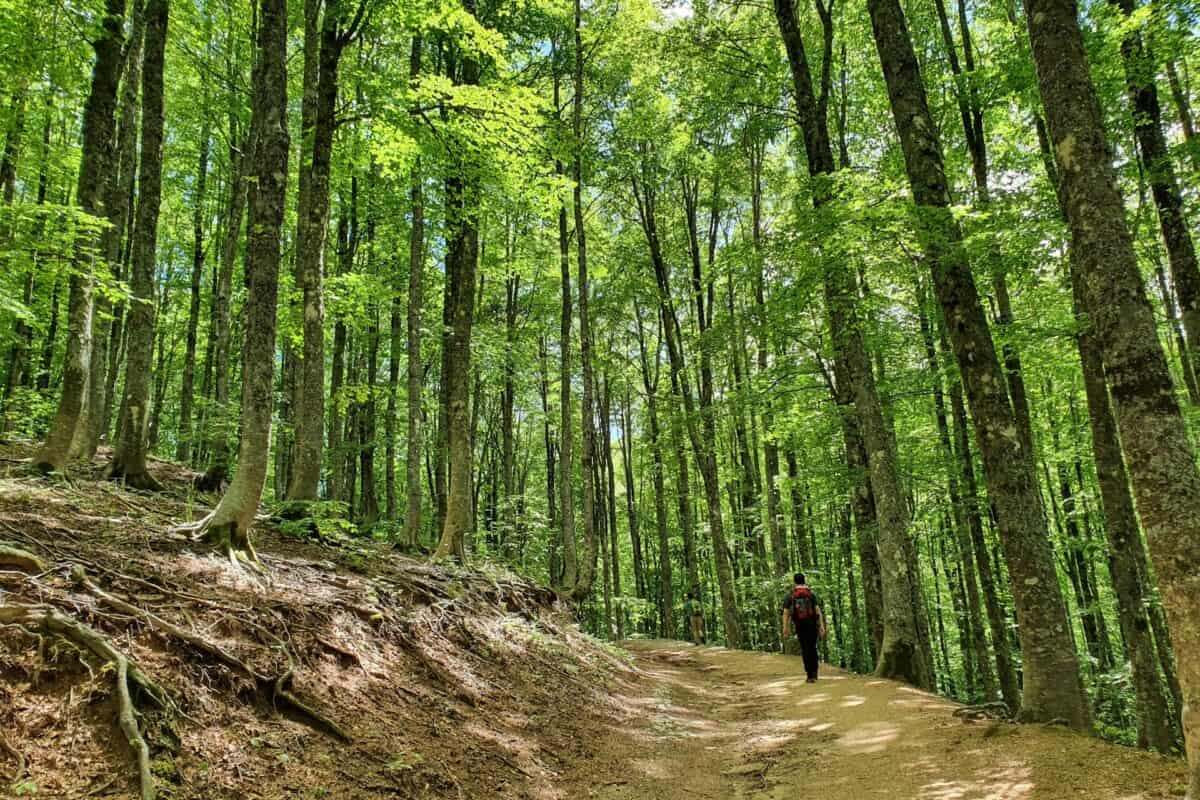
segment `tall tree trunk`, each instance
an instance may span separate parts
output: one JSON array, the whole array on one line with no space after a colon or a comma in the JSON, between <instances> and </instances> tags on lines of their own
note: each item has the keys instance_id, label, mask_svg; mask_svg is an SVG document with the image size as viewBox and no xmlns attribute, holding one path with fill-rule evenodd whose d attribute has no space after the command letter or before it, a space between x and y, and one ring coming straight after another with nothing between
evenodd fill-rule
<instances>
[{"instance_id":1,"label":"tall tree trunk","mask_svg":"<svg viewBox=\"0 0 1200 800\"><path fill-rule=\"evenodd\" d=\"M504 379L501 402L502 470L503 496L503 549L506 554L511 550L511 542L516 524L515 514L516 496L514 414L516 383L515 349L517 345L517 324L520 278L514 274L505 279L505 338ZM506 263L512 263L512 245L506 229Z\"/></svg>"},{"instance_id":2,"label":"tall tree trunk","mask_svg":"<svg viewBox=\"0 0 1200 800\"><path fill-rule=\"evenodd\" d=\"M104 249L111 268L119 275L131 261L133 230L135 226L135 202L140 104L139 98L145 18L143 0L137 0L132 16L130 35L125 52L114 163L107 188L106 208L111 226L106 232ZM103 377L103 393L99 395L97 386L91 386L91 397L104 400L100 416L89 415L89 445L93 450L102 438L112 432L114 405L118 408L116 382L127 345L125 320L126 304L123 300L113 306L102 296L97 299L97 312L94 316L93 351L94 357L107 348L107 364L104 369L92 364L92 379ZM112 317L106 336L99 327L110 310Z\"/></svg>"},{"instance_id":3,"label":"tall tree trunk","mask_svg":"<svg viewBox=\"0 0 1200 800\"><path fill-rule=\"evenodd\" d=\"M1007 619L999 596L996 574L986 541L974 462L971 447L967 414L961 384L953 380L950 385L952 428L957 449L957 460L963 492L963 502L970 545L969 549L973 554L989 626L996 663L996 672L1002 698L1011 711L1021 708L1021 693L1017 677ZM950 349L943 326L941 333L942 353L948 353Z\"/></svg>"},{"instance_id":4,"label":"tall tree trunk","mask_svg":"<svg viewBox=\"0 0 1200 800\"><path fill-rule=\"evenodd\" d=\"M201 284L204 262L204 243L205 201L209 154L209 130L206 122L201 135L199 160L197 168L195 190L192 198L193 208L193 261L190 279L190 297L179 414L179 433L175 459L185 464L191 460L193 437L192 414L194 399L194 381L197 335L201 302Z\"/></svg>"},{"instance_id":5,"label":"tall tree trunk","mask_svg":"<svg viewBox=\"0 0 1200 800\"><path fill-rule=\"evenodd\" d=\"M1200 171L1200 152L1197 148L1196 131L1190 101L1179 78L1175 58L1167 58L1166 63L1166 70L1172 95L1180 121L1185 144L1194 170Z\"/></svg>"},{"instance_id":6,"label":"tall tree trunk","mask_svg":"<svg viewBox=\"0 0 1200 800\"><path fill-rule=\"evenodd\" d=\"M1027 20L1051 141L1064 195L1084 310L1091 319L1101 349L1127 465L1173 635L1183 702L1182 714L1190 771L1189 798L1200 798L1200 584L1194 574L1200 559L1200 476L1158 336L1154 314L1146 294L1116 183L1098 99L1091 78L1073 0L1034 0L1028 4Z\"/></svg>"},{"instance_id":7,"label":"tall tree trunk","mask_svg":"<svg viewBox=\"0 0 1200 800\"><path fill-rule=\"evenodd\" d=\"M964 584L973 654L978 663L978 675L985 699L990 702L996 698L998 687L983 623L982 606L967 516L969 512L964 506L960 482L960 467L953 447L942 379L942 370L931 325L925 310L927 306L927 292L918 274L917 279L918 314L927 363L933 383L934 410L947 474L948 493L953 513L951 526L955 541ZM964 659L970 659L968 653L964 650ZM968 685L974 683L968 676Z\"/></svg>"},{"instance_id":8,"label":"tall tree trunk","mask_svg":"<svg viewBox=\"0 0 1200 800\"><path fill-rule=\"evenodd\" d=\"M766 144L755 141L748 144L751 177L752 239L755 266L753 274L756 320L756 367L760 378L765 378L768 368L768 351L770 334L763 269L764 261L762 251L762 171ZM767 523L773 554L773 564L776 575L784 575L788 570L786 533L782 520L780 492L777 483L780 472L779 451L774 429L774 413L769 392L763 398L762 422L765 434L763 442Z\"/></svg>"},{"instance_id":9,"label":"tall tree trunk","mask_svg":"<svg viewBox=\"0 0 1200 800\"><path fill-rule=\"evenodd\" d=\"M612 397L610 377L606 373L603 383L603 391L600 404L601 458L603 469L607 482L606 492L609 538L607 544L611 551L613 596L615 600L616 629L618 640L625 639L625 623L622 599L620 555L615 491L615 475L611 436L612 423Z\"/></svg>"},{"instance_id":10,"label":"tall tree trunk","mask_svg":"<svg viewBox=\"0 0 1200 800\"><path fill-rule=\"evenodd\" d=\"M1008 564L1014 598L1020 618L1025 690L1020 715L1025 720L1065 719L1075 729L1091 729L1091 718L1047 533L1040 494L1030 452L1007 432L1019 429L1004 389L1004 376L962 244L962 232L952 215L941 147L899 0L868 0L869 13L918 214L918 230L934 279L934 284L967 391L991 499L995 505L1005 557Z\"/></svg>"},{"instance_id":11,"label":"tall tree trunk","mask_svg":"<svg viewBox=\"0 0 1200 800\"><path fill-rule=\"evenodd\" d=\"M409 268L408 305L406 318L407 358L406 376L407 383L406 497L404 543L409 549L417 546L422 525L421 456L424 433L422 402L423 371L421 332L423 310L425 245L424 240L424 206L421 168L419 162L414 164L410 187L411 221L409 245ZM417 36L413 41L410 73L414 78L420 71L421 41Z\"/></svg>"},{"instance_id":12,"label":"tall tree trunk","mask_svg":"<svg viewBox=\"0 0 1200 800\"><path fill-rule=\"evenodd\" d=\"M741 621L734 588L734 578L723 526L719 480L715 450L716 441L715 424L712 413L712 382L711 367L702 348L700 414L704 417L703 430L697 422L689 375L682 348L682 334L671 296L669 268L663 256L657 229L657 200L655 188L635 178L635 187L641 223L650 249L651 265L658 292L659 309L669 359L673 393L680 398L685 425L702 477L708 514L709 528L727 643L731 648L739 648L742 643ZM706 313L700 304L696 322L707 331ZM703 294L696 298L698 303L703 304Z\"/></svg>"},{"instance_id":13,"label":"tall tree trunk","mask_svg":"<svg viewBox=\"0 0 1200 800\"><path fill-rule=\"evenodd\" d=\"M635 587L635 596L640 599L646 599L647 591L642 553L641 535L637 504L633 459L633 443L632 399L627 385L621 408L621 445L627 518L629 526ZM661 471L661 452L654 466ZM664 506L664 526L665 524L665 504ZM668 574L670 565L668 560ZM655 424L657 428L657 418Z\"/></svg>"},{"instance_id":14,"label":"tall tree trunk","mask_svg":"<svg viewBox=\"0 0 1200 800\"><path fill-rule=\"evenodd\" d=\"M567 209L565 202L560 205L558 216L558 236L561 285L560 340L560 420L558 458L558 472L559 478L558 495L562 557L562 587L568 592L572 591L578 580L578 566L573 485L574 477L574 449L572 428L571 393L572 376L571 363L571 337L573 314ZM555 108L560 107L559 94L559 80L556 73L554 85ZM563 165L558 163L555 171L560 175L566 175Z\"/></svg>"},{"instance_id":15,"label":"tall tree trunk","mask_svg":"<svg viewBox=\"0 0 1200 800\"><path fill-rule=\"evenodd\" d=\"M659 550L659 573L661 636L671 638L675 630L673 607L672 564L670 556L669 536L666 506L665 473L657 399L660 365L661 334L656 339L652 360L648 352L643 329L641 311L635 300L635 320L639 342L639 360L646 395L652 465L656 530ZM689 591L699 596L699 577L691 572L696 569L694 560L688 563ZM627 481L631 481L632 471L627 461L632 450L631 444L626 454L627 463L626 470ZM632 428L627 423L626 436ZM632 491L628 488L632 502Z\"/></svg>"},{"instance_id":16,"label":"tall tree trunk","mask_svg":"<svg viewBox=\"0 0 1200 800\"><path fill-rule=\"evenodd\" d=\"M582 372L581 411L581 439L582 505L584 552L576 585L572 589L573 598L581 602L590 591L595 576L597 553L601 541L594 529L596 487L593 478L593 463L596 459L597 437L595 426L595 380L591 353L592 341L590 314L590 292L583 199L583 174L582 170L584 139L583 116L584 80L584 55L582 41L582 21L581 0L575 0L574 23L574 88L572 106L572 122L574 149L572 166L574 234L576 246L580 332L580 356Z\"/></svg>"},{"instance_id":17,"label":"tall tree trunk","mask_svg":"<svg viewBox=\"0 0 1200 800\"><path fill-rule=\"evenodd\" d=\"M324 419L325 375L323 274L330 207L330 173L338 89L339 62L344 48L354 35L355 22L346 23L346 0L305 0L305 49L303 94L301 110L301 160L298 176L296 251L296 283L303 295L303 348L295 389L295 456L287 493L288 500L317 501L321 475ZM322 3L325 11L317 32Z\"/></svg>"},{"instance_id":18,"label":"tall tree trunk","mask_svg":"<svg viewBox=\"0 0 1200 800\"><path fill-rule=\"evenodd\" d=\"M287 120L287 25L286 0L259 0L258 56L253 78L252 139L254 143L248 162L248 208L245 270L247 287L242 377L241 433L237 467L233 479L214 511L199 524L209 540L232 555L242 551L254 558L249 532L266 482L273 406L273 384L278 285L289 151L290 147Z\"/></svg>"},{"instance_id":19,"label":"tall tree trunk","mask_svg":"<svg viewBox=\"0 0 1200 800\"><path fill-rule=\"evenodd\" d=\"M824 265L824 293L839 375L838 390L851 393L866 451L878 523L878 545L882 575L884 633L875 671L878 675L901 679L926 688L933 684L922 650L921 635L912 612L913 598L918 596L918 575L912 573L905 551L908 536L905 497L898 475L894 443L885 421L870 360L855 311L855 273L848 264L834 264L828 256ZM776 18L791 67L793 96L802 126L810 176L814 184L812 201L819 214L835 199L829 179L835 168L827 117L833 32L829 9L819 1L817 6L824 28L823 69L819 97L815 93L793 0L775 0Z\"/></svg>"},{"instance_id":20,"label":"tall tree trunk","mask_svg":"<svg viewBox=\"0 0 1200 800\"><path fill-rule=\"evenodd\" d=\"M440 559L454 555L465 561L465 538L472 529L474 516L471 493L473 452L470 409L471 339L474 318L476 275L479 252L479 233L480 194L477 176L447 178L447 255L449 294L449 319L446 364L447 372L442 375L447 401L447 448L449 465L445 520L434 557ZM471 86L479 83L479 65L470 57L463 57L461 84ZM476 13L476 0L462 0L465 11L473 17Z\"/></svg>"},{"instance_id":21,"label":"tall tree trunk","mask_svg":"<svg viewBox=\"0 0 1200 800\"><path fill-rule=\"evenodd\" d=\"M122 245L130 256L134 248L133 229L133 195L137 165L139 92L141 88L143 59L142 52L145 23L145 2L139 0L133 5L129 39L124 49L120 95L114 136L108 156L108 172L104 180L104 210L109 225L100 235L102 259L97 266L106 277L122 278ZM112 302L104 292L94 297L89 365L88 398L84 414L80 421L74 448L79 456L89 459L94 456L101 438L108 432L109 413L120 362L119 341L109 336L115 321L124 311L124 302L118 305L112 322L109 318L114 310Z\"/></svg>"},{"instance_id":22,"label":"tall tree trunk","mask_svg":"<svg viewBox=\"0 0 1200 800\"><path fill-rule=\"evenodd\" d=\"M86 417L89 391L93 306L94 266L91 253L97 243L89 233L76 241L73 269L69 278L67 347L58 404L46 439L33 460L35 467L42 472L61 471L78 450L77 438L81 423ZM76 191L76 202L84 213L103 217L103 182L111 167L111 152L115 123L115 110L122 54L125 0L105 0L103 17L98 38L91 43L96 56L89 95L84 107L80 171Z\"/></svg>"},{"instance_id":23,"label":"tall tree trunk","mask_svg":"<svg viewBox=\"0 0 1200 800\"><path fill-rule=\"evenodd\" d=\"M162 190L162 153L164 134L164 67L168 20L168 0L147 0L142 78L142 104L141 149L138 181L139 196L131 276L132 297L128 314L130 328L124 392L122 435L109 470L109 477L135 488L157 490L160 484L147 472L148 418L150 410L151 361L156 328L155 268L156 264L158 221Z\"/></svg>"},{"instance_id":24,"label":"tall tree trunk","mask_svg":"<svg viewBox=\"0 0 1200 800\"><path fill-rule=\"evenodd\" d=\"M1126 87L1133 118L1135 136L1148 177L1166 251L1173 285L1178 296L1180 310L1194 373L1200 366L1200 270L1191 234L1185 217L1183 201L1162 127L1161 111L1155 79L1157 65L1144 46L1140 26L1130 21L1137 9L1136 0L1108 0L1121 10L1128 27L1122 39L1121 49L1126 79Z\"/></svg>"},{"instance_id":25,"label":"tall tree trunk","mask_svg":"<svg viewBox=\"0 0 1200 800\"><path fill-rule=\"evenodd\" d=\"M213 364L213 404L208 416L209 436L209 466L196 484L200 491L217 492L228 478L230 457L229 435L232 422L229 407L230 359L232 347L232 292L233 274L239 250L242 222L246 205L245 154L250 144L250 137L239 138L236 112L231 111L229 124L230 158L230 179L226 228L212 308L213 341L215 350Z\"/></svg>"}]
</instances>

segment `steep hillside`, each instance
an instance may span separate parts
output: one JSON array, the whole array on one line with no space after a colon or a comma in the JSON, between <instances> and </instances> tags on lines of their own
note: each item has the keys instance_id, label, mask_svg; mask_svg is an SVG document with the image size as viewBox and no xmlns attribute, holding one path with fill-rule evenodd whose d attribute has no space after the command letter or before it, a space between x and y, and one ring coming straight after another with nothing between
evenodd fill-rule
<instances>
[{"instance_id":1,"label":"steep hillside","mask_svg":"<svg viewBox=\"0 0 1200 800\"><path fill-rule=\"evenodd\" d=\"M145 797L197 798L552 797L558 773L584 751L583 732L595 726L597 716L619 713L604 689L629 670L621 658L578 632L551 592L509 574L429 566L376 545L323 546L287 538L266 518L257 533L262 573L229 563L172 529L203 512L208 499L190 495L190 474L166 463L152 465L167 491L153 495L132 493L93 474L74 474L70 483L28 476L23 447L5 449L0 490L0 769L11 794L44 797Z\"/></svg>"}]
</instances>

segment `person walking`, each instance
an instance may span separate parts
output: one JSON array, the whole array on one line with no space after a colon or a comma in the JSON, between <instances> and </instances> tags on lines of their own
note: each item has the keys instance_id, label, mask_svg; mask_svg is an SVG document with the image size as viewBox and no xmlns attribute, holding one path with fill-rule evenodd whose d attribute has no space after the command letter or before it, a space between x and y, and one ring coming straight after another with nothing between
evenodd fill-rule
<instances>
[{"instance_id":1,"label":"person walking","mask_svg":"<svg viewBox=\"0 0 1200 800\"><path fill-rule=\"evenodd\" d=\"M794 576L794 587L788 594L782 606L782 639L786 640L789 635L789 627L794 628L801 650L808 683L816 683L818 678L819 662L817 646L819 640L824 638L826 633L821 601L807 584L805 575L797 572Z\"/></svg>"}]
</instances>

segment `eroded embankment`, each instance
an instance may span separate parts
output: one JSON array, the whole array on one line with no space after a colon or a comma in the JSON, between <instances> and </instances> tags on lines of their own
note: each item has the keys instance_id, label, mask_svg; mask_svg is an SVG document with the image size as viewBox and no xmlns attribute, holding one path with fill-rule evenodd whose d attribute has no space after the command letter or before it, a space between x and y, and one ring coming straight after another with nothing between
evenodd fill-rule
<instances>
[{"instance_id":1,"label":"eroded embankment","mask_svg":"<svg viewBox=\"0 0 1200 800\"><path fill-rule=\"evenodd\" d=\"M627 715L607 691L633 674L622 657L580 633L550 592L510 574L436 567L377 546L330 547L283 537L264 519L257 534L263 568L260 574L204 550L172 527L205 513L207 499L192 495L187 471L159 462L151 467L168 488L158 495L137 494L101 480L100 465L73 471L71 482L34 477L25 470L26 449L4 449L0 496L0 583L0 792L42 797L136 797L205 798L559 797L560 772L593 753L588 734Z\"/></svg>"}]
</instances>

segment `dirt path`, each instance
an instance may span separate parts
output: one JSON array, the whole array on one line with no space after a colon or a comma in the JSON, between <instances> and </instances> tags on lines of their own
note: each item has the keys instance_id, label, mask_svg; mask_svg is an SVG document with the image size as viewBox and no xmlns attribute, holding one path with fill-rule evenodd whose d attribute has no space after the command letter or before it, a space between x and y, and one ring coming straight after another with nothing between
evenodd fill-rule
<instances>
[{"instance_id":1,"label":"dirt path","mask_svg":"<svg viewBox=\"0 0 1200 800\"><path fill-rule=\"evenodd\" d=\"M693 647L680 642L629 642L641 680L614 687L623 720L588 743L595 755L591 765L569 773L564 796L600 798L604 800L738 798L745 800L779 800L805 795L822 800L914 799L925 800L1056 800L1063 799L1146 800L1182 795L1184 771L1180 762L1104 743L1049 726L1018 726L990 721L966 722L954 716L956 704L903 685L824 668L818 685L806 685L798 657Z\"/></svg>"}]
</instances>

